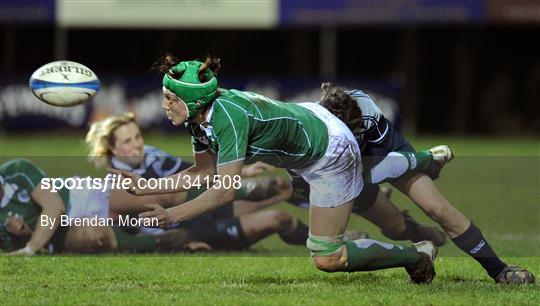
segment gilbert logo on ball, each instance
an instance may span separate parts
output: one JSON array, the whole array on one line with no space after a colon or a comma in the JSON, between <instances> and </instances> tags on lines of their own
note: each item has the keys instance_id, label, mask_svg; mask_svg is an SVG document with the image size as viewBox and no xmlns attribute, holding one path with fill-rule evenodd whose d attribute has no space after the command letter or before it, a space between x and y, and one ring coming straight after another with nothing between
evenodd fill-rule
<instances>
[{"instance_id":1,"label":"gilbert logo on ball","mask_svg":"<svg viewBox=\"0 0 540 306\"><path fill-rule=\"evenodd\" d=\"M36 97L46 103L51 105L65 107L77 105L86 102L98 92L100 87L99 80L93 71L87 67L79 63L71 61L56 61L47 64L37 69L32 75L29 81L30 88Z\"/></svg>"}]
</instances>

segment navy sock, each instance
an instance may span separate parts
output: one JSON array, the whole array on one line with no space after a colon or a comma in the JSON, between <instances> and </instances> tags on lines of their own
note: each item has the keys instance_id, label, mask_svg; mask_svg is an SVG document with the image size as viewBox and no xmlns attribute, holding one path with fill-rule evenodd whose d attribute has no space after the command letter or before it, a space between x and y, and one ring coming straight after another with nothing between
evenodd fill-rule
<instances>
[{"instance_id":1,"label":"navy sock","mask_svg":"<svg viewBox=\"0 0 540 306\"><path fill-rule=\"evenodd\" d=\"M279 233L280 238L285 242L288 244L299 245L305 245L308 238L309 231L309 227L305 224L298 220L298 224L296 228L292 231L285 233Z\"/></svg>"},{"instance_id":2,"label":"navy sock","mask_svg":"<svg viewBox=\"0 0 540 306\"><path fill-rule=\"evenodd\" d=\"M488 243L486 238L482 234L479 228L477 227L471 222L469 228L461 235L452 239L456 246L457 246L480 263L491 277L494 278L508 265L500 260Z\"/></svg>"}]
</instances>

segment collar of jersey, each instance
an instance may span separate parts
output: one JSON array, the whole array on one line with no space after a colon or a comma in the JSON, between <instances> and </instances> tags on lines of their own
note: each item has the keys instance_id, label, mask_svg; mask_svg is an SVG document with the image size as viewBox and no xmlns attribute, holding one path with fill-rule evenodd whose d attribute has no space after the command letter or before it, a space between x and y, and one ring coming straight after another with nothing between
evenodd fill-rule
<instances>
[{"instance_id":1,"label":"collar of jersey","mask_svg":"<svg viewBox=\"0 0 540 306\"><path fill-rule=\"evenodd\" d=\"M3 186L3 190L4 194L2 199L1 200L0 204L0 208L5 207L9 202L12 198L15 193L18 189L18 186L14 184L4 183Z\"/></svg>"},{"instance_id":2,"label":"collar of jersey","mask_svg":"<svg viewBox=\"0 0 540 306\"><path fill-rule=\"evenodd\" d=\"M126 163L121 161L115 157L112 157L111 162L112 167L116 169L130 171L140 175L144 173L147 167L147 158L149 157L147 154L147 146L144 147L144 152L145 156L144 159L140 165L137 169L133 168L132 166Z\"/></svg>"},{"instance_id":3,"label":"collar of jersey","mask_svg":"<svg viewBox=\"0 0 540 306\"><path fill-rule=\"evenodd\" d=\"M210 108L205 118L206 122L210 124L211 118L213 114L214 102L210 107Z\"/></svg>"},{"instance_id":4,"label":"collar of jersey","mask_svg":"<svg viewBox=\"0 0 540 306\"><path fill-rule=\"evenodd\" d=\"M201 124L199 124L200 128L204 131L207 137L207 138L212 140L214 139L212 134L213 134L212 130L212 126L210 123L212 118L213 112L214 104L212 104L205 118L205 122Z\"/></svg>"}]
</instances>

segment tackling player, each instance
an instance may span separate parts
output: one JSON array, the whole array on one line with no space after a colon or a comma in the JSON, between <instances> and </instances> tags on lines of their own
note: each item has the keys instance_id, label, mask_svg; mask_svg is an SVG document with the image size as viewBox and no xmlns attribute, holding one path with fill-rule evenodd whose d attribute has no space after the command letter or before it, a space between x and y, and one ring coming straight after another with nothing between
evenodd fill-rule
<instances>
[{"instance_id":1,"label":"tackling player","mask_svg":"<svg viewBox=\"0 0 540 306\"><path fill-rule=\"evenodd\" d=\"M522 268L508 265L497 256L478 227L448 202L439 191L429 176L421 173L413 173L391 181L392 185L412 199L429 217L438 223L450 237L456 246L479 262L493 279L498 283L520 284L525 283L534 283L535 279L532 273ZM383 164L383 167L399 167L406 168L408 164L414 163L419 154L410 154L415 151L411 144L401 135L383 115L370 96L359 90L346 91L342 88L334 86L325 82L322 87L323 93L320 104L329 110L346 124L355 136L359 144L363 147L362 152L367 157L369 173L374 174L373 168ZM447 146L441 146L433 149L437 155L446 156L444 162L450 161L454 157ZM366 213L373 209L373 203L365 202L364 207ZM392 214L387 214L387 222L393 223L399 221L397 217L392 218ZM383 158L389 154L395 157L385 166ZM432 172L432 177L438 177L438 169Z\"/></svg>"}]
</instances>

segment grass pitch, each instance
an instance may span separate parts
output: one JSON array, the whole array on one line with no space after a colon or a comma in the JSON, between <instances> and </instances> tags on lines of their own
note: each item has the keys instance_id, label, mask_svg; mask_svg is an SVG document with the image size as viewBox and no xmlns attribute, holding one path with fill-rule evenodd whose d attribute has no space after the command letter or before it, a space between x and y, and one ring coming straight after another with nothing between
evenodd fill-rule
<instances>
[{"instance_id":1,"label":"grass pitch","mask_svg":"<svg viewBox=\"0 0 540 306\"><path fill-rule=\"evenodd\" d=\"M451 242L442 248L436 266L437 276L432 285L420 286L409 284L404 268L364 273L338 273L330 274L317 271L311 264L305 248L285 245L276 235L256 244L248 253L208 254L77 256L44 256L28 258L14 258L0 257L0 305L67 304L170 304L195 305L203 304L230 305L349 305L353 304L464 305L540 305L540 286L496 286L476 262L462 254ZM446 167L437 184L450 201L472 219L483 231L496 251L509 263L522 265L540 277L540 142L536 138L505 139L419 137L411 141L419 150L447 142L456 153L456 160ZM0 160L4 161L12 157L27 156L44 169L49 176L98 175L102 173L83 163L85 151L82 141L83 134L63 135L0 135ZM154 145L179 156L189 156L191 151L186 136L151 134L146 136L146 143ZM393 200L401 207L410 209L412 214L423 222L430 222L411 202L396 192ZM376 239L387 241L374 227L357 217L352 217L349 227L365 229ZM307 211L281 203L278 207L293 213L301 219L307 220Z\"/></svg>"}]
</instances>

